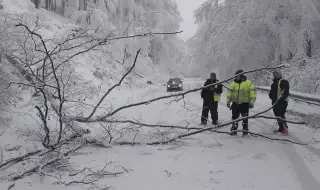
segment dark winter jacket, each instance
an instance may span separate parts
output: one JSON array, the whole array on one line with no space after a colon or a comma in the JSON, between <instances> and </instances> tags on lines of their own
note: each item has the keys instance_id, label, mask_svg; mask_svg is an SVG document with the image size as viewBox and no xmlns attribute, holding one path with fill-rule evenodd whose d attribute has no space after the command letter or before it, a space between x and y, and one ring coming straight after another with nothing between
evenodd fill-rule
<instances>
[{"instance_id":1,"label":"dark winter jacket","mask_svg":"<svg viewBox=\"0 0 320 190\"><path fill-rule=\"evenodd\" d=\"M220 84L212 86L202 89L201 93L201 97L206 101L208 101L213 100L214 94L214 92L220 94L223 92L222 85ZM204 84L204 86L205 86L215 83L219 82L218 80L212 81L209 79L208 78ZM216 87L218 88L215 88Z\"/></svg>"},{"instance_id":2,"label":"dark winter jacket","mask_svg":"<svg viewBox=\"0 0 320 190\"><path fill-rule=\"evenodd\" d=\"M278 83L281 78L279 79L273 79L273 82L271 86L271 89L269 93L269 97L272 101L272 105L273 104L276 102L277 98L278 87ZM284 91L282 96L279 100L279 102L283 101L288 97L290 93L289 92L289 82L287 80L283 79L282 78L280 85L281 92Z\"/></svg>"}]
</instances>

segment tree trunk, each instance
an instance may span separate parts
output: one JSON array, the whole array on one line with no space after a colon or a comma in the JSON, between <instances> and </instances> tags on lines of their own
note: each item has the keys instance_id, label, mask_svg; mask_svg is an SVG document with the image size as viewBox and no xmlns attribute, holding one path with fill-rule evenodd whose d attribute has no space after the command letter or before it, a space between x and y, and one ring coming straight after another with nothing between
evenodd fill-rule
<instances>
[{"instance_id":1,"label":"tree trunk","mask_svg":"<svg viewBox=\"0 0 320 190\"><path fill-rule=\"evenodd\" d=\"M49 10L49 0L46 0L45 3L45 9L48 10Z\"/></svg>"},{"instance_id":2,"label":"tree trunk","mask_svg":"<svg viewBox=\"0 0 320 190\"><path fill-rule=\"evenodd\" d=\"M306 52L307 57L311 57L312 55L312 41L309 39L305 40L307 41L307 54Z\"/></svg>"},{"instance_id":3,"label":"tree trunk","mask_svg":"<svg viewBox=\"0 0 320 190\"><path fill-rule=\"evenodd\" d=\"M39 9L40 0L31 0L35 5L36 8Z\"/></svg>"}]
</instances>

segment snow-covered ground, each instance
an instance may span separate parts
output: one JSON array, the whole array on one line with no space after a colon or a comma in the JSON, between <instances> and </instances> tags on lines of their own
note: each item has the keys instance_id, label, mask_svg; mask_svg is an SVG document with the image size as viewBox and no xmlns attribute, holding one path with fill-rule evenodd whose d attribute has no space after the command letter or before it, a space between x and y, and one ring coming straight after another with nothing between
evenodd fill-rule
<instances>
[{"instance_id":1,"label":"snow-covered ground","mask_svg":"<svg viewBox=\"0 0 320 190\"><path fill-rule=\"evenodd\" d=\"M290 135L286 137L275 135L271 137L288 138L297 142L310 142L309 146L304 146L281 142L267 140L257 137L246 138L206 132L185 138L182 144L147 146L114 146L108 149L89 148L81 149L77 154L70 157L70 161L73 167L80 170L86 167L101 168L108 162L112 161L115 163L109 168L109 172L123 171L120 166L124 167L128 172L120 175L107 177L96 183L108 186L113 190L162 190L166 189L171 190L217 189L222 190L243 190L247 189L260 190L313 190L320 189L320 143L315 143L315 139L320 141L320 132L308 126L290 124ZM121 116L127 119L140 119L146 123L167 123L185 126L188 121L190 127L199 127L202 102L199 92L186 95L184 101L174 102L167 100L158 101L141 107L131 108L121 112ZM122 90L114 91L108 99L116 107L130 102L134 102L168 94L160 83L141 89ZM73 190L82 189L90 186L82 185L72 185L67 187L62 185L53 185L56 179L48 176L42 179L36 174L18 181L15 185L14 190L58 190L69 189ZM249 121L250 131L258 133L271 133L276 124L274 120L255 119ZM252 114L266 109L270 106L270 102L265 94L258 93L256 105L250 112ZM222 122L230 120L232 114L225 105L225 96L219 106L219 118ZM186 90L203 84L199 79L184 79L185 90ZM0 189L5 189L12 183L1 183ZM297 120L296 116L287 116L292 120ZM99 133L98 129L92 128L93 133ZM224 127L222 131L229 131L229 127ZM272 115L272 111L267 113ZM11 154L15 154L14 150Z\"/></svg>"}]
</instances>

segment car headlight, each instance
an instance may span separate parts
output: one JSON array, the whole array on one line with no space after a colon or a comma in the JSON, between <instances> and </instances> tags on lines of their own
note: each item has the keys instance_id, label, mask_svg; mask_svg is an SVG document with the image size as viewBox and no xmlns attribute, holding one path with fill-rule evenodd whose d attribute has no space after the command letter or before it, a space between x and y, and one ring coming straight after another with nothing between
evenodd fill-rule
<instances>
[{"instance_id":1,"label":"car headlight","mask_svg":"<svg viewBox=\"0 0 320 190\"><path fill-rule=\"evenodd\" d=\"M170 85L167 85L167 87L170 87Z\"/></svg>"},{"instance_id":2,"label":"car headlight","mask_svg":"<svg viewBox=\"0 0 320 190\"><path fill-rule=\"evenodd\" d=\"M180 85L179 83L179 87L182 87L181 83Z\"/></svg>"}]
</instances>

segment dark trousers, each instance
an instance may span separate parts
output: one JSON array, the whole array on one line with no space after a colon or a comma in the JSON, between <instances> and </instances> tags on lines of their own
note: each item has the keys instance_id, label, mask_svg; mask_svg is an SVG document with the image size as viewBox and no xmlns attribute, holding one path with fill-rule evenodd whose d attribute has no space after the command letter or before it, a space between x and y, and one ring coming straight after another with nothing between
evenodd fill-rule
<instances>
[{"instance_id":1,"label":"dark trousers","mask_svg":"<svg viewBox=\"0 0 320 190\"><path fill-rule=\"evenodd\" d=\"M203 107L201 121L202 124L207 124L208 117L209 111L210 111L212 122L213 124L217 124L218 118L218 102L212 101L214 100L210 101L205 101L204 99L203 103Z\"/></svg>"},{"instance_id":2,"label":"dark trousers","mask_svg":"<svg viewBox=\"0 0 320 190\"><path fill-rule=\"evenodd\" d=\"M285 119L285 114L287 109L288 103L289 102L284 101L280 101L273 107L273 111L276 117L281 117L279 118ZM282 120L278 119L277 120L279 127L280 132L282 129L283 131L284 126L288 127L286 122Z\"/></svg>"},{"instance_id":3,"label":"dark trousers","mask_svg":"<svg viewBox=\"0 0 320 190\"><path fill-rule=\"evenodd\" d=\"M232 111L232 120L235 120L239 118L240 114L241 114L242 117L247 117L249 114L249 103L245 103L239 104L233 103L231 107ZM244 119L242 122L243 130L248 130L248 119ZM234 123L232 127L234 130L238 129L238 123Z\"/></svg>"}]
</instances>

